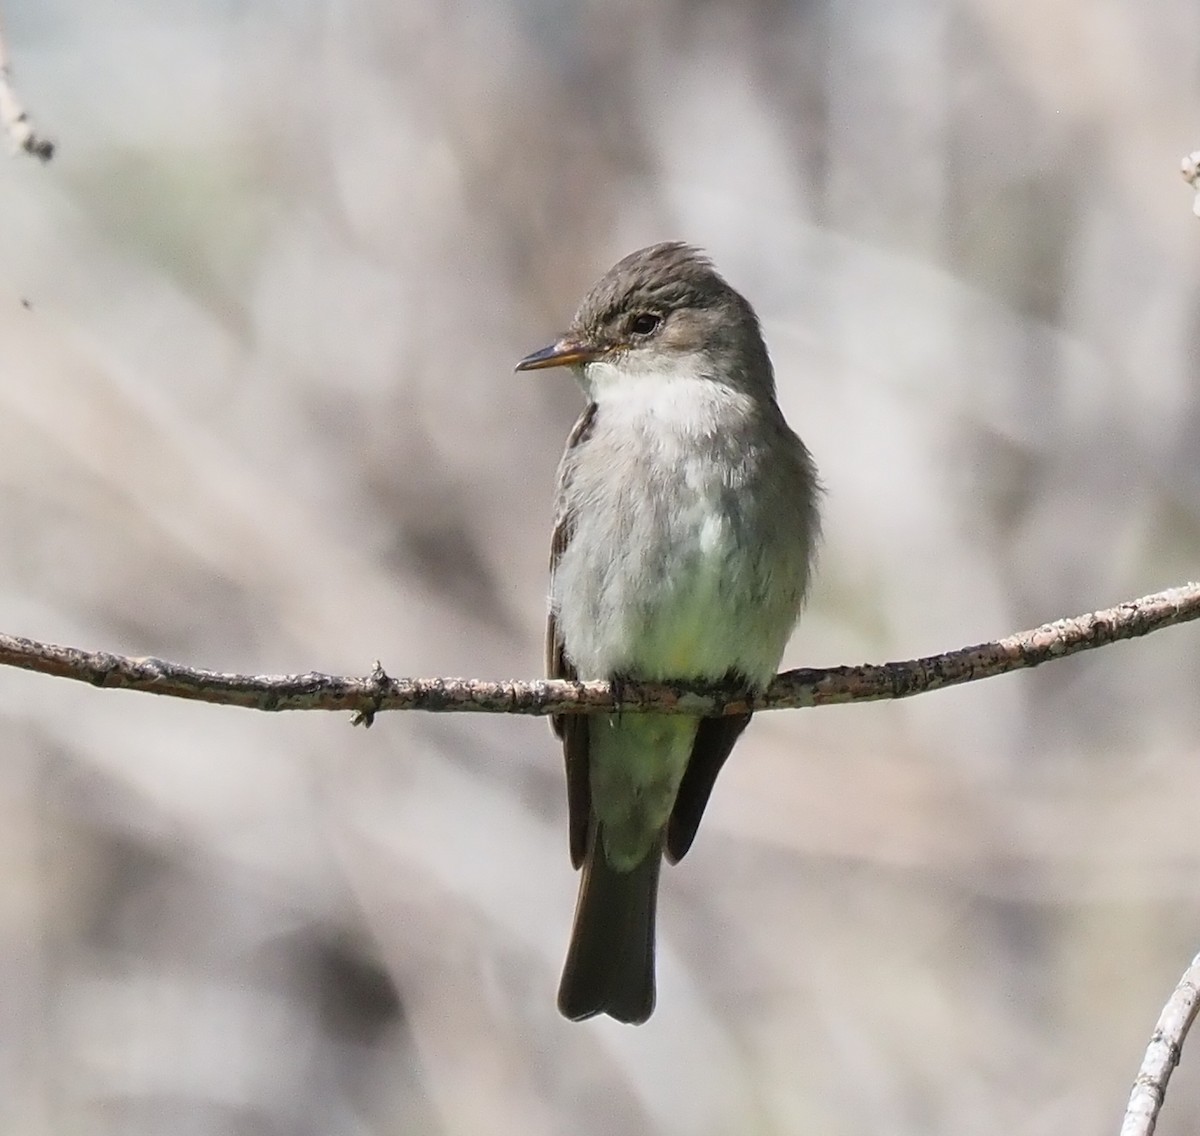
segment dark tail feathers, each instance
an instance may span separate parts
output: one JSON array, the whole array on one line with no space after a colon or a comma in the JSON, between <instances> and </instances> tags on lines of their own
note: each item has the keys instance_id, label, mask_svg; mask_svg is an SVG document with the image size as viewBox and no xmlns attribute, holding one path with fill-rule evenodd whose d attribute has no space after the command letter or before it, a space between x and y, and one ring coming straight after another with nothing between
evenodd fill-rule
<instances>
[{"instance_id":1,"label":"dark tail feathers","mask_svg":"<svg viewBox=\"0 0 1200 1136\"><path fill-rule=\"evenodd\" d=\"M582 1020L604 1012L622 1022L640 1024L648 1019L655 1005L655 918L661 851L659 844L630 872L618 872L608 864L597 825L583 867L572 935L558 996L559 1010L570 1020Z\"/></svg>"}]
</instances>

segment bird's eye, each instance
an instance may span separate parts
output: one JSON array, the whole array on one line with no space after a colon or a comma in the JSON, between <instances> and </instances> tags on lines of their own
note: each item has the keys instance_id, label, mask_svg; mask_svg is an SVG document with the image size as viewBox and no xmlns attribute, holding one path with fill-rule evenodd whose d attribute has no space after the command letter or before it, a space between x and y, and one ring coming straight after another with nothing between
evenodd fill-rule
<instances>
[{"instance_id":1,"label":"bird's eye","mask_svg":"<svg viewBox=\"0 0 1200 1136\"><path fill-rule=\"evenodd\" d=\"M633 333L639 335L649 335L662 323L662 316L652 312L640 312L633 317L630 324L630 328Z\"/></svg>"}]
</instances>

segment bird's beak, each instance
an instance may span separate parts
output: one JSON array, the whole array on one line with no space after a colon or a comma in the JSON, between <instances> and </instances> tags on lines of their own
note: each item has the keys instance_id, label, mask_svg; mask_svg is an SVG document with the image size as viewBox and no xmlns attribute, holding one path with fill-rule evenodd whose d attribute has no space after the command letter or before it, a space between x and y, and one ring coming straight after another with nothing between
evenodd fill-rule
<instances>
[{"instance_id":1,"label":"bird's beak","mask_svg":"<svg viewBox=\"0 0 1200 1136\"><path fill-rule=\"evenodd\" d=\"M562 337L554 343L523 358L515 367L515 371L523 371L582 364L594 360L604 353L603 349L566 337Z\"/></svg>"}]
</instances>

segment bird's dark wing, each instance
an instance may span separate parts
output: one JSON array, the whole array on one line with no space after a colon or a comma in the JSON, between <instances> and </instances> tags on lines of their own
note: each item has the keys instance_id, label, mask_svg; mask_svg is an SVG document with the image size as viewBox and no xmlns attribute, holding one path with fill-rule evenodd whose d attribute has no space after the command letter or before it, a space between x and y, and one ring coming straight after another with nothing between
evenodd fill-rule
<instances>
[{"instance_id":1,"label":"bird's dark wing","mask_svg":"<svg viewBox=\"0 0 1200 1136\"><path fill-rule=\"evenodd\" d=\"M568 797L570 854L574 867L579 868L586 858L590 817L590 788L588 716L577 715L555 715L550 720L554 732L562 741L565 761ZM589 403L570 433L559 472L555 522L551 543L550 570L552 576L572 536L574 523L567 501L566 487L569 476L568 456L575 447L586 441L592 431L597 409L595 403ZM555 614L552 606L548 618L546 644L546 665L548 677L573 680L577 677L575 669L565 654L563 642L557 632Z\"/></svg>"},{"instance_id":2,"label":"bird's dark wing","mask_svg":"<svg viewBox=\"0 0 1200 1136\"><path fill-rule=\"evenodd\" d=\"M690 848L719 772L739 737L750 721L752 714L746 714L701 719L689 762L684 774L667 827L664 853L672 864L682 858ZM737 682L736 676L730 676L729 681Z\"/></svg>"}]
</instances>

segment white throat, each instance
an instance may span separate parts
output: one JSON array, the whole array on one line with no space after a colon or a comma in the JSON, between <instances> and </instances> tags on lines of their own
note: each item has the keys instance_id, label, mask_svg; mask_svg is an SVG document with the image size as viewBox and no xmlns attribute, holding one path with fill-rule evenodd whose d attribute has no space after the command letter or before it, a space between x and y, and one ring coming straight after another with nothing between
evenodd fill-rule
<instances>
[{"instance_id":1,"label":"white throat","mask_svg":"<svg viewBox=\"0 0 1200 1136\"><path fill-rule=\"evenodd\" d=\"M651 418L662 428L674 428L684 433L702 432L711 428L718 413L728 414L735 407L750 409L750 398L709 377L703 356L697 354L664 356L635 352L621 356L616 362L600 359L586 365L583 384L591 399L604 410L606 420Z\"/></svg>"}]
</instances>

